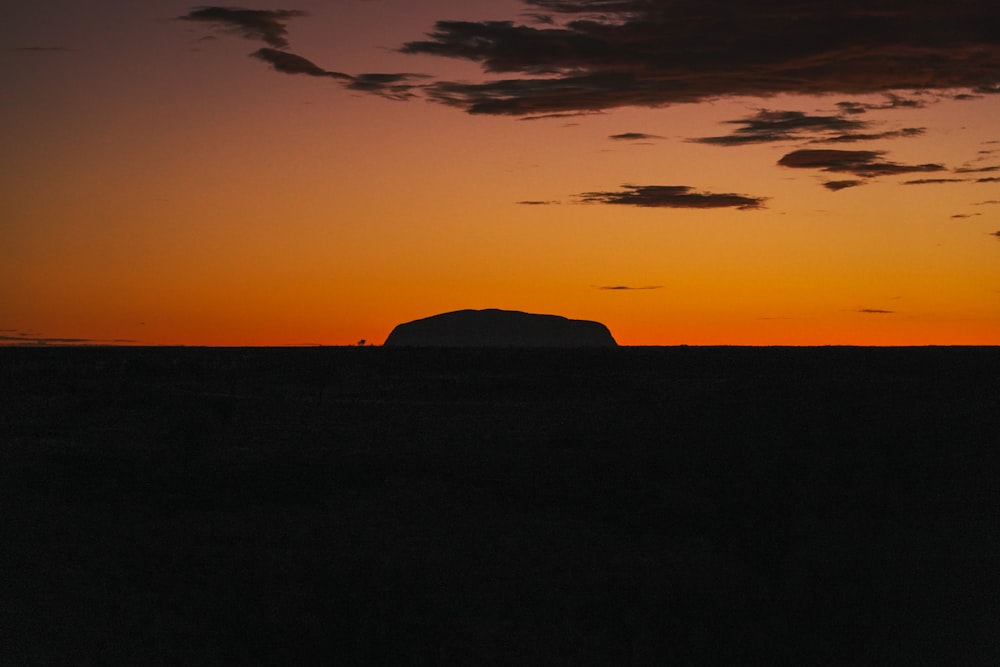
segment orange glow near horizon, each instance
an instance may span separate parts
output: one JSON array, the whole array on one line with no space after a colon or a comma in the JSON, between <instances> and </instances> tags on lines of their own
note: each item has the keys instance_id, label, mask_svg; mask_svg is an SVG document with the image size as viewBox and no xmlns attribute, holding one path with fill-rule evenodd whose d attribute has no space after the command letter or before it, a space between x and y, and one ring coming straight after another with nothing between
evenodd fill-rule
<instances>
[{"instance_id":1,"label":"orange glow near horizon","mask_svg":"<svg viewBox=\"0 0 1000 667\"><path fill-rule=\"evenodd\" d=\"M381 344L396 323L465 308L503 308L601 321L623 345L1000 345L1000 145L1000 94L887 109L883 96L722 96L710 102L609 110L604 113L524 122L516 117L477 115L419 99L393 100L345 88L333 79L278 73L246 55L260 44L184 22L151 20L141 8L112 1L99 20L69 6L69 18L104 26L91 38L24 6L13 17L18 34L0 64L13 104L0 111L11 144L0 158L5 195L0 202L0 344L73 341L121 344L251 346ZM386 25L387 8L364 2L348 9L316 6L289 27L295 52L348 71L424 72L464 81L480 72L473 64L376 48L420 37L440 14L494 19L523 8L518 2L460 4L442 1L405 10L406 18ZM778 165L786 153L819 147L807 138L736 146L707 145L691 139L724 135L761 110L794 110L820 117L836 115L844 99L869 105L865 131L887 133L884 139L821 148L874 151L901 165L941 164L943 171L866 176L861 186L832 191L822 183L855 175ZM693 192L762 198L759 209L647 207L583 202L585 193L618 193L627 185L688 186ZM162 2L157 19L191 11L185 3ZM904 138L888 138L904 128L923 128ZM627 133L645 133L646 140L612 139Z\"/></svg>"}]
</instances>

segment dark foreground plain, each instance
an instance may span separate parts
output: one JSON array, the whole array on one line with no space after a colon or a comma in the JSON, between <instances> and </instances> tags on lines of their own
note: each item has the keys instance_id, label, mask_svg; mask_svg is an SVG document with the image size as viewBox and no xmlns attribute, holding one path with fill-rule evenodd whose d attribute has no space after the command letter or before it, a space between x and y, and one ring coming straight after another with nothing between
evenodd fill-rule
<instances>
[{"instance_id":1,"label":"dark foreground plain","mask_svg":"<svg viewBox=\"0 0 1000 667\"><path fill-rule=\"evenodd\" d=\"M691 347L577 351L350 348L269 349L85 348L0 348L0 663L7 665L714 665L998 665L1000 657L1000 348L699 348Z\"/></svg>"}]
</instances>

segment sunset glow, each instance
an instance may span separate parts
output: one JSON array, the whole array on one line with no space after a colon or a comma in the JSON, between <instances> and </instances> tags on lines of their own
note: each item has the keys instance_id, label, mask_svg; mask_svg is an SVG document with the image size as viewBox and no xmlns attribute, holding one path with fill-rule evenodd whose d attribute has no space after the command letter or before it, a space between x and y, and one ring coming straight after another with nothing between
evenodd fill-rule
<instances>
[{"instance_id":1,"label":"sunset glow","mask_svg":"<svg viewBox=\"0 0 1000 667\"><path fill-rule=\"evenodd\" d=\"M622 345L1000 345L1000 41L967 27L1000 21L996 3L972 2L946 7L921 0L879 14L872 3L849 2L826 14L795 2L817 33L782 42L784 28L750 3L733 3L731 22L699 15L695 0L607 3L590 0L460 1L352 0L204 7L169 0L89 3L43 0L6 8L0 27L0 70L7 92L0 113L5 139L0 158L0 343L104 343L158 345L342 345L382 341L396 323L463 308L501 308L601 321ZM761 41L776 46L766 55L753 51Z\"/></svg>"}]
</instances>

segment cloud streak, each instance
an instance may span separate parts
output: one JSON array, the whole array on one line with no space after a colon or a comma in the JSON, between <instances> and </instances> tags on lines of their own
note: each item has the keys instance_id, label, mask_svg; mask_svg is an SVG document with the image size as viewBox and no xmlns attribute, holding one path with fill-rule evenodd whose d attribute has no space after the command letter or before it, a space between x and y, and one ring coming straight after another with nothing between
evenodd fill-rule
<instances>
[{"instance_id":1,"label":"cloud streak","mask_svg":"<svg viewBox=\"0 0 1000 667\"><path fill-rule=\"evenodd\" d=\"M942 178L928 178L924 179L917 179L904 181L902 185L917 185L940 184L946 184L968 182L968 179Z\"/></svg>"},{"instance_id":2,"label":"cloud streak","mask_svg":"<svg viewBox=\"0 0 1000 667\"><path fill-rule=\"evenodd\" d=\"M863 114L871 110L912 109L925 107L928 103L924 100L911 97L907 98L894 93L885 93L886 101L880 104L864 103L853 101L848 101L838 102L837 105L843 113L850 114Z\"/></svg>"},{"instance_id":3,"label":"cloud streak","mask_svg":"<svg viewBox=\"0 0 1000 667\"><path fill-rule=\"evenodd\" d=\"M596 286L598 290L607 291L644 291L661 289L663 285L636 286L620 285L603 285L601 286Z\"/></svg>"},{"instance_id":4,"label":"cloud streak","mask_svg":"<svg viewBox=\"0 0 1000 667\"><path fill-rule=\"evenodd\" d=\"M885 151L856 151L825 149L800 149L787 154L778 161L779 166L800 169L817 169L825 172L848 173L863 178L872 178L881 176L921 172L936 172L945 170L944 165L931 163L915 165L902 164L882 159Z\"/></svg>"},{"instance_id":5,"label":"cloud streak","mask_svg":"<svg viewBox=\"0 0 1000 667\"><path fill-rule=\"evenodd\" d=\"M351 77L352 81L345 86L352 90L369 93L396 100L404 100L417 96L417 91L424 86L418 82L428 77L426 75L415 73L368 73Z\"/></svg>"},{"instance_id":6,"label":"cloud streak","mask_svg":"<svg viewBox=\"0 0 1000 667\"><path fill-rule=\"evenodd\" d=\"M901 138L910 138L920 136L926 133L926 128L920 127L911 127L896 130L874 133L858 133L852 132L820 138L814 139L809 143L852 143L864 141L870 141Z\"/></svg>"},{"instance_id":7,"label":"cloud streak","mask_svg":"<svg viewBox=\"0 0 1000 667\"><path fill-rule=\"evenodd\" d=\"M650 134L639 132L628 132L608 136L609 139L617 141L632 141L655 140L663 139L663 137L658 135Z\"/></svg>"},{"instance_id":8,"label":"cloud streak","mask_svg":"<svg viewBox=\"0 0 1000 667\"><path fill-rule=\"evenodd\" d=\"M33 332L20 332L13 330L4 330L0 335L0 346L7 345L33 346L54 345L102 345L135 344L140 341L128 339L98 339L42 336Z\"/></svg>"},{"instance_id":9,"label":"cloud streak","mask_svg":"<svg viewBox=\"0 0 1000 667\"><path fill-rule=\"evenodd\" d=\"M262 41L274 48L286 48L289 44L287 38L287 22L294 18L306 16L306 12L299 10L260 10L215 6L203 6L192 10L176 19L181 20L208 23L229 32L233 32L247 39Z\"/></svg>"},{"instance_id":10,"label":"cloud streak","mask_svg":"<svg viewBox=\"0 0 1000 667\"><path fill-rule=\"evenodd\" d=\"M865 184L865 180L852 179L847 180L843 180L825 181L822 185L829 190L836 192L841 190L860 186Z\"/></svg>"},{"instance_id":11,"label":"cloud streak","mask_svg":"<svg viewBox=\"0 0 1000 667\"><path fill-rule=\"evenodd\" d=\"M920 136L926 129L916 127L880 132L861 132L871 127L871 122L842 115L810 115L800 111L789 111L761 109L754 115L734 120L722 121L726 124L739 126L731 134L690 139L690 142L721 146L736 146L787 141L808 141L812 143L845 143Z\"/></svg>"},{"instance_id":12,"label":"cloud streak","mask_svg":"<svg viewBox=\"0 0 1000 667\"><path fill-rule=\"evenodd\" d=\"M1000 171L1000 166L987 166L985 167L961 167L954 170L955 173L990 173Z\"/></svg>"},{"instance_id":13,"label":"cloud streak","mask_svg":"<svg viewBox=\"0 0 1000 667\"><path fill-rule=\"evenodd\" d=\"M290 19L308 15L301 10L255 10L212 6L195 9L176 19L208 23L237 34L247 39L261 41L269 45L254 52L249 55L266 63L274 70L285 74L332 78L348 89L403 101L416 95L427 75L411 73L369 73L354 75L327 69L302 56L288 51L287 23Z\"/></svg>"},{"instance_id":14,"label":"cloud streak","mask_svg":"<svg viewBox=\"0 0 1000 667\"><path fill-rule=\"evenodd\" d=\"M743 210L762 209L767 198L728 193L717 193L695 192L691 186L637 185L625 184L620 191L602 191L581 193L575 197L582 203L589 203L632 206L650 208L687 208L691 209L732 208Z\"/></svg>"},{"instance_id":15,"label":"cloud streak","mask_svg":"<svg viewBox=\"0 0 1000 667\"><path fill-rule=\"evenodd\" d=\"M693 142L724 146L731 146L803 139L803 133L826 133L833 132L842 133L868 127L868 122L837 116L825 116L809 115L800 111L777 111L762 109L754 115L740 119L723 121L727 124L740 126L728 135L689 139Z\"/></svg>"},{"instance_id":16,"label":"cloud streak","mask_svg":"<svg viewBox=\"0 0 1000 667\"><path fill-rule=\"evenodd\" d=\"M307 59L292 53L272 48L262 48L254 52L250 56L268 63L277 71L288 74L302 74L319 77L330 77L340 80L353 81L354 77L347 74L323 69Z\"/></svg>"}]
</instances>

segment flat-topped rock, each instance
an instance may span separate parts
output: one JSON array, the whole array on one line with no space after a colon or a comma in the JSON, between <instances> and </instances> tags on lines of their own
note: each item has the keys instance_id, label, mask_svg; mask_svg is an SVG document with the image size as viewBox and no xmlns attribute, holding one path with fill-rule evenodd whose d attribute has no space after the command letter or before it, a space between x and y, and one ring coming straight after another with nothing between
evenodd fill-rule
<instances>
[{"instance_id":1,"label":"flat-topped rock","mask_svg":"<svg viewBox=\"0 0 1000 667\"><path fill-rule=\"evenodd\" d=\"M615 347L617 343L606 326L594 321L569 319L561 316L494 309L464 310L445 313L397 325L385 341L385 346L440 347Z\"/></svg>"}]
</instances>

